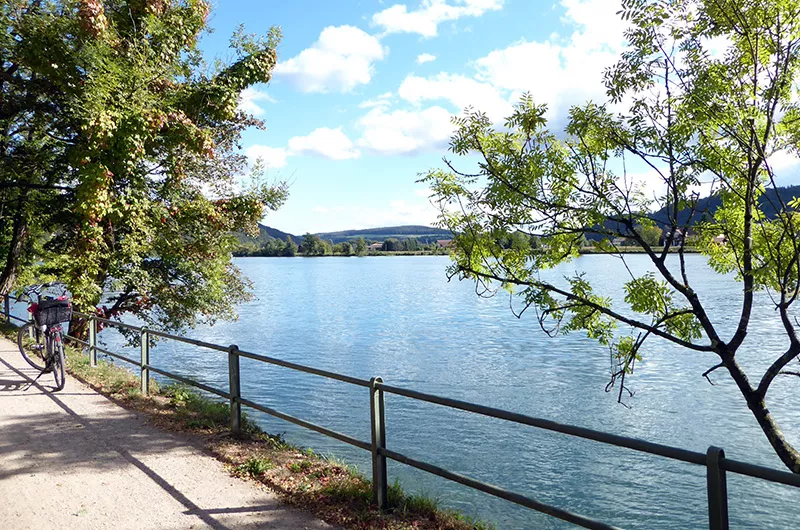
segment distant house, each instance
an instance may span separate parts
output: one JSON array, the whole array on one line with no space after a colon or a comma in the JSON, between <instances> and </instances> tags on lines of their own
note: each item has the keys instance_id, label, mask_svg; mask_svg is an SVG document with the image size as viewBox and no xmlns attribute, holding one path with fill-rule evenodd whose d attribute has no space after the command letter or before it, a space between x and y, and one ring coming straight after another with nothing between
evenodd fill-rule
<instances>
[{"instance_id":1,"label":"distant house","mask_svg":"<svg viewBox=\"0 0 800 530\"><path fill-rule=\"evenodd\" d=\"M383 244L381 243L373 243L368 246L368 250L373 251L378 251L382 249Z\"/></svg>"},{"instance_id":2,"label":"distant house","mask_svg":"<svg viewBox=\"0 0 800 530\"><path fill-rule=\"evenodd\" d=\"M454 245L454 241L451 239L447 239L445 240L438 240L436 241L437 245L441 248L452 248Z\"/></svg>"},{"instance_id":3,"label":"distant house","mask_svg":"<svg viewBox=\"0 0 800 530\"><path fill-rule=\"evenodd\" d=\"M676 229L672 241L671 246L682 246L684 239L684 231L680 229ZM666 227L663 232L662 236L659 242L660 246L664 244L669 236L671 229Z\"/></svg>"},{"instance_id":4,"label":"distant house","mask_svg":"<svg viewBox=\"0 0 800 530\"><path fill-rule=\"evenodd\" d=\"M727 237L723 234L718 235L712 239L713 242L720 245L725 245L727 241Z\"/></svg>"}]
</instances>

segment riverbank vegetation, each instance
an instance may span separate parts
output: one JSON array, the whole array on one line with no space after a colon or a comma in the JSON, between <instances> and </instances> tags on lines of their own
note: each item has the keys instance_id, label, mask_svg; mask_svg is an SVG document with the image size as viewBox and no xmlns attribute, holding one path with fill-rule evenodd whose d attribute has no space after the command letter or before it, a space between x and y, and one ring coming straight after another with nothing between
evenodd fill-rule
<instances>
[{"instance_id":1,"label":"riverbank vegetation","mask_svg":"<svg viewBox=\"0 0 800 530\"><path fill-rule=\"evenodd\" d=\"M66 351L68 373L121 406L145 414L151 423L166 430L177 431L193 436L215 457L225 463L232 475L262 484L277 494L284 501L309 511L330 524L360 530L493 530L494 526L441 507L436 499L430 496L407 493L396 481L389 489L389 511L383 514L372 502L371 482L355 468L333 457L319 454L290 444L282 436L264 433L247 415L243 415L242 436L232 437L229 428L229 404L202 395L190 387L178 384L160 386L155 379L151 379L151 395L142 395L140 379L125 368L100 358L96 367L91 367L88 356L78 349L67 346ZM16 339L17 328L0 322L0 333L12 340Z\"/></svg>"},{"instance_id":2,"label":"riverbank vegetation","mask_svg":"<svg viewBox=\"0 0 800 530\"><path fill-rule=\"evenodd\" d=\"M335 256L373 256L426 255L447 255L449 251L451 240L443 240L426 243L421 242L416 238L399 239L395 238L389 238L379 242L358 237L352 240L335 243L314 234L305 234L298 246L289 235L285 240L271 239L260 246L243 244L232 253L238 257L292 257L299 256L312 257Z\"/></svg>"},{"instance_id":3,"label":"riverbank vegetation","mask_svg":"<svg viewBox=\"0 0 800 530\"><path fill-rule=\"evenodd\" d=\"M581 331L610 351L608 391L614 390L620 403L633 398L632 379L637 364L646 358L651 339L657 337L708 358L708 369L697 377L730 377L777 456L791 472L800 473L800 451L789 441L800 433L785 435L768 406L772 385L800 385L800 339L796 309L800 285L800 198L777 193L777 183L788 177L779 167L797 159L800 134L800 106L797 102L797 76L800 69L800 3L784 0L743 3L730 0L711 2L689 0L673 2L623 1L620 15L627 25L623 40L628 44L616 63L604 72L607 102L591 102L570 108L565 128L554 130L549 109L524 94L502 128L476 109L456 119L450 150L466 167L447 159L447 169L433 169L421 180L432 187L440 212L439 225L455 234L454 260L448 275L476 282L479 295L503 288L517 299L516 315L532 308L543 331L553 335ZM606 240L599 247L620 256L625 282L623 300L616 300L578 273L557 284L543 280L540 272L567 262L578 255L586 240ZM700 280L684 261L693 232L695 245L716 273L735 275L741 288L734 331L726 332L735 301L731 300L719 320L693 286ZM755 303L768 303L775 312L774 332L783 338L771 348L747 342ZM637 275L625 263L625 248L641 248L653 271ZM537 245L503 247L498 238L521 233L537 238ZM742 361L740 353L754 348L762 355L757 366ZM757 290L768 294L756 299Z\"/></svg>"}]
</instances>

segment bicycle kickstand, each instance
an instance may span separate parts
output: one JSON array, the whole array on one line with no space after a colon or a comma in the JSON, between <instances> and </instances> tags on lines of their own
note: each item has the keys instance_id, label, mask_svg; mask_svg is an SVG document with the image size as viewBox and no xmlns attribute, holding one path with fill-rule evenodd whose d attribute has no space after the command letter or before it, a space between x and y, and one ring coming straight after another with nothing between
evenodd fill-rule
<instances>
[{"instance_id":1,"label":"bicycle kickstand","mask_svg":"<svg viewBox=\"0 0 800 530\"><path fill-rule=\"evenodd\" d=\"M26 391L37 382L40 377L45 373L45 371L41 371L23 390L23 392Z\"/></svg>"}]
</instances>

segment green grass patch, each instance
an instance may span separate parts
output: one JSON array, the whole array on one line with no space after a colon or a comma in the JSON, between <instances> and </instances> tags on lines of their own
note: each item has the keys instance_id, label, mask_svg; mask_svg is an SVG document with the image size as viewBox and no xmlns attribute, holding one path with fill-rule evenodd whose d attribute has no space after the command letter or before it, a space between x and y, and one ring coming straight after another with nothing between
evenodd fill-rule
<instances>
[{"instance_id":1,"label":"green grass patch","mask_svg":"<svg viewBox=\"0 0 800 530\"><path fill-rule=\"evenodd\" d=\"M250 457L241 464L235 467L239 475L245 475L253 477L257 477L266 471L273 468L275 466L269 458L257 457Z\"/></svg>"}]
</instances>

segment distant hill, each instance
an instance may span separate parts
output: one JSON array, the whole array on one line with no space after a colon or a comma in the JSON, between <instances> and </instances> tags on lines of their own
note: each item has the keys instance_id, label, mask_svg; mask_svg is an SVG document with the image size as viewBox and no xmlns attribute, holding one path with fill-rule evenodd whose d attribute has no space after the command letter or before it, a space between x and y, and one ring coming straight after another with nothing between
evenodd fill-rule
<instances>
[{"instance_id":1,"label":"distant hill","mask_svg":"<svg viewBox=\"0 0 800 530\"><path fill-rule=\"evenodd\" d=\"M430 243L442 239L452 239L453 235L450 231L430 227L415 225L375 228L360 230L351 230L314 234L325 240L331 240L334 244L362 237L366 240L381 242L389 238L404 239L414 237L424 244ZM237 233L238 240L245 245L254 245L260 247L269 241L275 239L285 241L287 236L292 238L295 243L301 244L303 236L290 234L259 223L259 235L254 238L241 233Z\"/></svg>"},{"instance_id":2,"label":"distant hill","mask_svg":"<svg viewBox=\"0 0 800 530\"><path fill-rule=\"evenodd\" d=\"M796 197L800 197L800 185L794 186L774 188L769 188L760 198L761 207L768 218L774 218L777 210L773 205L779 205L778 196L782 199L784 203L787 203ZM694 213L687 209L681 211L678 215L678 225L683 225L687 223L693 225L700 221L704 215L713 215L722 203L721 197L717 193L698 200ZM661 209L650 216L657 221L665 224L669 224L669 216L666 208Z\"/></svg>"},{"instance_id":3,"label":"distant hill","mask_svg":"<svg viewBox=\"0 0 800 530\"><path fill-rule=\"evenodd\" d=\"M711 217L722 204L722 200L718 193L699 199L693 213L688 207L678 213L678 226L692 226L703 220L704 216ZM800 185L786 187L770 188L761 196L760 201L763 210L768 218L775 218L776 208L772 205L779 205L778 196L786 203L796 197L800 197ZM651 213L648 215L662 228L670 224L668 211L666 207ZM616 232L622 229L615 221L605 221L605 229ZM600 234L586 234L587 239L597 241L605 237Z\"/></svg>"},{"instance_id":4,"label":"distant hill","mask_svg":"<svg viewBox=\"0 0 800 530\"><path fill-rule=\"evenodd\" d=\"M401 239L416 238L423 243L429 243L441 239L452 239L453 235L451 231L431 227L416 225L409 225L405 226L384 227L358 230L350 230L315 234L324 240L331 240L334 244L355 239L362 236L365 240L382 241L391 238Z\"/></svg>"},{"instance_id":5,"label":"distant hill","mask_svg":"<svg viewBox=\"0 0 800 530\"><path fill-rule=\"evenodd\" d=\"M274 228L263 225L259 223L259 229L262 235L271 239L279 239L285 241L287 237L291 237L296 243L303 237L287 233Z\"/></svg>"}]
</instances>

